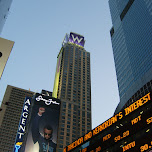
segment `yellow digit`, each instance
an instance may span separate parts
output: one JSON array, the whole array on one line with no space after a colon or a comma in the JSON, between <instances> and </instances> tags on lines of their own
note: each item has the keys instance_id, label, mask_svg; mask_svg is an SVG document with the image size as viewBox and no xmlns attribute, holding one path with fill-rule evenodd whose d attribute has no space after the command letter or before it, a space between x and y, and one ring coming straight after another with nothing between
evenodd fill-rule
<instances>
[{"instance_id":1,"label":"yellow digit","mask_svg":"<svg viewBox=\"0 0 152 152\"><path fill-rule=\"evenodd\" d=\"M119 141L121 139L120 135L114 138L115 142Z\"/></svg>"},{"instance_id":2,"label":"yellow digit","mask_svg":"<svg viewBox=\"0 0 152 152\"><path fill-rule=\"evenodd\" d=\"M140 147L141 151L142 152L144 151L144 146L142 146Z\"/></svg>"}]
</instances>

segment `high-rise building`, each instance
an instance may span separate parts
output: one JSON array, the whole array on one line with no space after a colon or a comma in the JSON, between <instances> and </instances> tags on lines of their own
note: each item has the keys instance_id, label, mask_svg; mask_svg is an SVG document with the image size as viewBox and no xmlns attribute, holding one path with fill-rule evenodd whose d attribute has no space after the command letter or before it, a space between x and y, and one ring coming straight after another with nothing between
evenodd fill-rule
<instances>
[{"instance_id":1,"label":"high-rise building","mask_svg":"<svg viewBox=\"0 0 152 152\"><path fill-rule=\"evenodd\" d=\"M152 88L152 43L152 1L144 0L109 0L109 4L112 20L113 27L112 27L110 32L113 50L115 64L118 86L120 99L120 103L119 103L115 112L117 112L129 104L135 101Z\"/></svg>"},{"instance_id":2,"label":"high-rise building","mask_svg":"<svg viewBox=\"0 0 152 152\"><path fill-rule=\"evenodd\" d=\"M4 96L0 110L0 152L12 152L14 146L19 123L22 112L23 107L25 98L26 96L31 97L33 97L34 92L27 90L22 89L8 85Z\"/></svg>"},{"instance_id":3,"label":"high-rise building","mask_svg":"<svg viewBox=\"0 0 152 152\"><path fill-rule=\"evenodd\" d=\"M12 50L14 43L15 42L6 39L0 38L0 79L1 79L3 72L5 68L5 66Z\"/></svg>"},{"instance_id":4,"label":"high-rise building","mask_svg":"<svg viewBox=\"0 0 152 152\"><path fill-rule=\"evenodd\" d=\"M52 96L60 99L61 101L61 109L60 114L59 127L57 147L57 151L59 152L63 151L63 148L70 143L86 133L91 129L91 89L90 66L90 53L85 50L84 47L84 37L78 34L74 33L70 33L70 35L67 34L64 39L61 50L60 51L57 58L57 66L55 79L54 88Z\"/></svg>"},{"instance_id":5,"label":"high-rise building","mask_svg":"<svg viewBox=\"0 0 152 152\"><path fill-rule=\"evenodd\" d=\"M9 12L12 1L13 0L0 0L0 35L1 33L1 32L5 23L5 22L7 18L7 16Z\"/></svg>"},{"instance_id":6,"label":"high-rise building","mask_svg":"<svg viewBox=\"0 0 152 152\"><path fill-rule=\"evenodd\" d=\"M14 42L6 39L0 38L0 80L2 75L6 64L11 51L14 44ZM13 0L0 0L0 35L2 31L4 25L9 11L12 1Z\"/></svg>"}]
</instances>

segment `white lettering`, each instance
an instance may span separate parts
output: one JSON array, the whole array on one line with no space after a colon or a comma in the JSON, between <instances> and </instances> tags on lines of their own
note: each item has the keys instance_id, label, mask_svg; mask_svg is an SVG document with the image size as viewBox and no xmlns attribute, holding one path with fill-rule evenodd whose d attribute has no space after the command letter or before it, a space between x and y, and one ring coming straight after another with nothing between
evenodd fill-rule
<instances>
[{"instance_id":1,"label":"white lettering","mask_svg":"<svg viewBox=\"0 0 152 152\"><path fill-rule=\"evenodd\" d=\"M25 125L26 120L27 119L23 118L22 117L21 124Z\"/></svg>"},{"instance_id":2,"label":"white lettering","mask_svg":"<svg viewBox=\"0 0 152 152\"><path fill-rule=\"evenodd\" d=\"M19 136L19 139L23 138L22 137L23 134L24 136L24 133L22 133L18 132Z\"/></svg>"},{"instance_id":3,"label":"white lettering","mask_svg":"<svg viewBox=\"0 0 152 152\"><path fill-rule=\"evenodd\" d=\"M80 38L80 39L76 36L75 38L73 34L71 35L74 42L77 40L79 44L81 42L83 38Z\"/></svg>"},{"instance_id":4,"label":"white lettering","mask_svg":"<svg viewBox=\"0 0 152 152\"><path fill-rule=\"evenodd\" d=\"M28 98L25 103L26 104L27 102L29 106L30 104L30 100Z\"/></svg>"},{"instance_id":5,"label":"white lettering","mask_svg":"<svg viewBox=\"0 0 152 152\"><path fill-rule=\"evenodd\" d=\"M19 131L22 130L24 133L25 131L25 125L24 127L21 125L20 124Z\"/></svg>"},{"instance_id":6,"label":"white lettering","mask_svg":"<svg viewBox=\"0 0 152 152\"><path fill-rule=\"evenodd\" d=\"M24 107L24 110L28 111L28 106L26 104Z\"/></svg>"},{"instance_id":7,"label":"white lettering","mask_svg":"<svg viewBox=\"0 0 152 152\"><path fill-rule=\"evenodd\" d=\"M28 113L27 112L23 112L22 116L25 118L29 117L28 116Z\"/></svg>"},{"instance_id":8,"label":"white lettering","mask_svg":"<svg viewBox=\"0 0 152 152\"><path fill-rule=\"evenodd\" d=\"M43 98L41 95L37 97L36 100L37 101L44 101L46 105L55 104L59 105L60 103L55 102L57 101L52 101L52 99L48 99L48 100Z\"/></svg>"}]
</instances>

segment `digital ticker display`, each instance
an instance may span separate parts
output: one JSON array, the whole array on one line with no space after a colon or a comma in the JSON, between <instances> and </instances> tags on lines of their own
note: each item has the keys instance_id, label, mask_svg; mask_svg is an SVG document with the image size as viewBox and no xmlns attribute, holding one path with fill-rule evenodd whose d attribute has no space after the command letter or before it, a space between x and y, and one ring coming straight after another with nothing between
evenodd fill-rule
<instances>
[{"instance_id":1,"label":"digital ticker display","mask_svg":"<svg viewBox=\"0 0 152 152\"><path fill-rule=\"evenodd\" d=\"M150 91L149 93L145 95L141 98L138 100L134 102L129 106L123 110L95 128L66 147L65 146L64 152L96 152L100 151L105 152L143 152L150 151L152 148L152 102L151 97L152 99L152 94ZM90 143L85 147L84 145L87 143Z\"/></svg>"}]
</instances>

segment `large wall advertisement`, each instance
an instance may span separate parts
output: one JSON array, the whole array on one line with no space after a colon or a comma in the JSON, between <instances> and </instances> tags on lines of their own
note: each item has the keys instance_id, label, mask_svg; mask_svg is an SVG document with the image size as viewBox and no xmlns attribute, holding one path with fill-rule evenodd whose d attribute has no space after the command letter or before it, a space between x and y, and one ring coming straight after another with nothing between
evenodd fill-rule
<instances>
[{"instance_id":1,"label":"large wall advertisement","mask_svg":"<svg viewBox=\"0 0 152 152\"><path fill-rule=\"evenodd\" d=\"M28 135L26 141L25 149L24 152L56 152L57 135L59 119L60 104L60 100L49 96L45 96L41 94L37 93L36 92L34 103L34 107L33 105L32 112L30 122L28 130Z\"/></svg>"}]
</instances>

